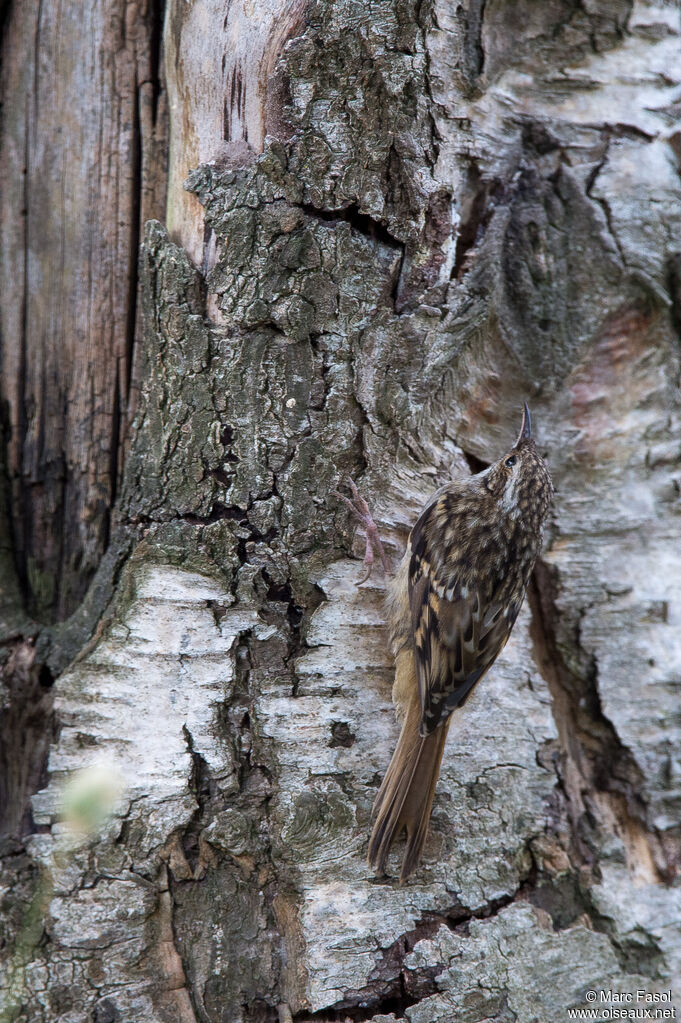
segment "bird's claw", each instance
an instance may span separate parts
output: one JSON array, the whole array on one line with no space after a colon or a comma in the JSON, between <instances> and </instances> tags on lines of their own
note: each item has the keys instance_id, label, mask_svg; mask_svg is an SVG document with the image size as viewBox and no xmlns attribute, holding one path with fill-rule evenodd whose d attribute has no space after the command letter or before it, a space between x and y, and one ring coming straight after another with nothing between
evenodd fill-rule
<instances>
[{"instance_id":1,"label":"bird's claw","mask_svg":"<svg viewBox=\"0 0 681 1023\"><path fill-rule=\"evenodd\" d=\"M391 573L391 566L382 544L377 527L366 501L361 495L353 480L348 476L347 483L352 495L351 499L337 491L331 491L331 494L343 502L364 527L366 538L366 546L363 564L366 571L362 579L355 585L360 586L370 578L375 559L375 551L379 555L384 571L388 577Z\"/></svg>"}]
</instances>

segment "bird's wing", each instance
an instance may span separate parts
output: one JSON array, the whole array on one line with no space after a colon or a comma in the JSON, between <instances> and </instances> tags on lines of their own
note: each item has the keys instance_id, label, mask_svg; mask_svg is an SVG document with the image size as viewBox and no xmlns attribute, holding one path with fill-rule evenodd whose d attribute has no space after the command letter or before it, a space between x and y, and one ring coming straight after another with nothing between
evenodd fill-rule
<instances>
[{"instance_id":1,"label":"bird's wing","mask_svg":"<svg viewBox=\"0 0 681 1023\"><path fill-rule=\"evenodd\" d=\"M437 517L431 510L437 506L430 505L415 525L410 538L409 593L412 631L422 713L421 734L427 735L440 725L455 708L463 704L476 683L491 665L505 644L517 612L517 608L505 607L497 597L496 588L477 573L467 572L464 584L456 558L444 556L433 524Z\"/></svg>"}]
</instances>

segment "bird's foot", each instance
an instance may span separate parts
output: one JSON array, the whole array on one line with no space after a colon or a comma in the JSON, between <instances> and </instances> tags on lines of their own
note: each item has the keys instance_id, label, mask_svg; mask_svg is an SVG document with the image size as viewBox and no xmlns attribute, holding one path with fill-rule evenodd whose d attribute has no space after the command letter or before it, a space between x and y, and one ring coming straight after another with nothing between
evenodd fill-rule
<instances>
[{"instance_id":1,"label":"bird's foot","mask_svg":"<svg viewBox=\"0 0 681 1023\"><path fill-rule=\"evenodd\" d=\"M368 580L371 574L376 554L379 556L386 576L391 575L391 566L382 544L378 530L366 501L359 492L353 480L348 477L347 483L353 498L349 498L337 491L331 491L332 495L336 497L346 505L363 526L366 534L366 545L364 561L365 575L356 585L360 585Z\"/></svg>"}]
</instances>

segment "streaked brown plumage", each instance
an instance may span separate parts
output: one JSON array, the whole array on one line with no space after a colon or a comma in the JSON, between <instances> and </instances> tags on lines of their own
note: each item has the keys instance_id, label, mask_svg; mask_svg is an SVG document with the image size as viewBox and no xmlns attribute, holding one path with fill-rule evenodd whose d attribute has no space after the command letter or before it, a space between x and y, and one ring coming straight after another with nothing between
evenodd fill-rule
<instances>
[{"instance_id":1,"label":"streaked brown plumage","mask_svg":"<svg viewBox=\"0 0 681 1023\"><path fill-rule=\"evenodd\" d=\"M543 525L553 493L549 472L532 439L529 410L525 404L520 434L514 447L497 462L476 475L453 480L434 495L412 529L403 562L390 586L388 604L396 669L393 698L403 722L399 741L373 807L376 818L368 849L368 862L383 873L391 846L403 829L408 833L400 880L404 881L420 861L452 710L463 705L473 688L503 649L520 609L536 557L541 549Z\"/></svg>"}]
</instances>

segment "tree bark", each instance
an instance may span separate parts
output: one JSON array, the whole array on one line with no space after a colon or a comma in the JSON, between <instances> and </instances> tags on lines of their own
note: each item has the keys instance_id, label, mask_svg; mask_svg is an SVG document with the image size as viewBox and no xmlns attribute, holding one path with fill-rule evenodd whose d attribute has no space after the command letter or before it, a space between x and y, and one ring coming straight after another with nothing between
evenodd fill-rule
<instances>
[{"instance_id":1,"label":"tree bark","mask_svg":"<svg viewBox=\"0 0 681 1023\"><path fill-rule=\"evenodd\" d=\"M2 153L0 157L3 264L0 282L3 394L15 562L27 610L40 621L64 620L78 607L109 543L111 511L117 495L133 369L139 229L149 217L163 216L165 189L165 97L160 86L158 65L161 25L153 0L125 4L112 0L96 4L44 4L38 0L16 0L7 5L2 42Z\"/></svg>"},{"instance_id":2,"label":"tree bark","mask_svg":"<svg viewBox=\"0 0 681 1023\"><path fill-rule=\"evenodd\" d=\"M170 0L163 38L169 118L167 224L147 222L139 263L140 333L130 356L136 282L129 259L115 263L123 285L108 316L87 320L95 287L73 297L63 263L84 258L77 244L47 245L38 305L63 309L92 331L63 363L64 322L3 312L7 469L3 612L5 924L5 1020L254 1023L258 1021L561 1021L593 991L666 993L680 1008L681 930L679 745L681 256L680 7L671 3L468 3L323 0L311 5ZM557 491L546 546L511 641L451 728L423 865L406 886L373 878L364 861L372 801L396 740L380 572L359 588L361 539L332 493L348 474L362 483L395 564L423 501L456 470L474 471L502 454L514 437L523 400L528 400ZM33 78L16 53L31 39L16 3L4 23L3 75L30 114L21 136L16 98L3 121L4 137L34 139ZM18 170L9 166L7 245L3 292L30 310L30 226L19 232ZM59 184L51 161L24 198L29 226ZM101 252L111 253L110 194L91 193L89 209L102 212ZM136 7L137 53L151 53L155 19ZM30 548L56 507L56 547ZM64 37L78 54L89 25L74 19ZM78 411L62 401L69 373L77 379ZM83 117L66 104L56 108L55 124ZM63 435L72 414L86 426L66 444ZM93 512L76 531L72 500ZM65 208L60 237L82 222ZM88 73L97 81L106 62L100 50ZM129 157L121 146L111 160L121 175ZM121 385L121 369L134 363L134 387ZM102 360L96 372L88 354L96 341Z\"/></svg>"}]
</instances>

